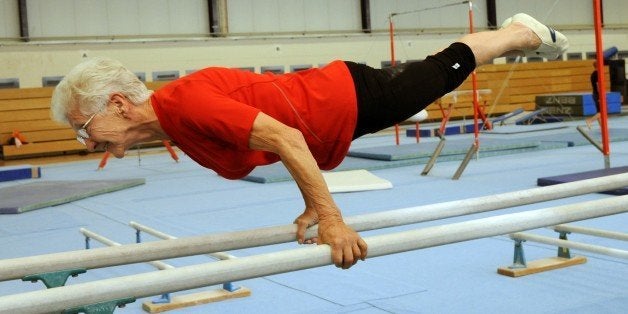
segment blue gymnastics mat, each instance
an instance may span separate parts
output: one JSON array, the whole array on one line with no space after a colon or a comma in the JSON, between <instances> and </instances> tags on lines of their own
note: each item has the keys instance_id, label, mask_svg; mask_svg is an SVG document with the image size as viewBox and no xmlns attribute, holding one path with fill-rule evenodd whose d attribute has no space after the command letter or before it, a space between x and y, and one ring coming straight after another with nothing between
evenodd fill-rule
<instances>
[{"instance_id":1,"label":"blue gymnastics mat","mask_svg":"<svg viewBox=\"0 0 628 314\"><path fill-rule=\"evenodd\" d=\"M144 184L146 179L140 179L116 180L97 180L75 181L47 181L24 184L6 187L0 189L0 214L17 214L28 211L70 202L92 196L120 190Z\"/></svg>"},{"instance_id":2,"label":"blue gymnastics mat","mask_svg":"<svg viewBox=\"0 0 628 314\"><path fill-rule=\"evenodd\" d=\"M0 182L16 180L26 179L41 178L41 167L38 167L30 165L20 165L18 166L8 166L0 167Z\"/></svg>"},{"instance_id":3,"label":"blue gymnastics mat","mask_svg":"<svg viewBox=\"0 0 628 314\"><path fill-rule=\"evenodd\" d=\"M382 146L358 149L352 149L348 152L348 156L371 159L389 161L393 161L431 157L439 142L428 142L426 143ZM489 152L502 151L514 149L536 149L540 144L539 140L527 139L523 141L519 140L501 139L480 139L480 152ZM457 155L465 155L471 146L472 140L468 140L453 140L455 141L446 140L445 144L440 156Z\"/></svg>"},{"instance_id":4,"label":"blue gymnastics mat","mask_svg":"<svg viewBox=\"0 0 628 314\"><path fill-rule=\"evenodd\" d=\"M538 178L537 183L538 186L546 186L569 182L571 182L583 180L624 173L628 172L628 166L621 167L617 167L613 168L589 171L564 175L548 177ZM624 187L619 189L601 192L601 193L613 195L624 195L628 194L628 187Z\"/></svg>"}]
</instances>

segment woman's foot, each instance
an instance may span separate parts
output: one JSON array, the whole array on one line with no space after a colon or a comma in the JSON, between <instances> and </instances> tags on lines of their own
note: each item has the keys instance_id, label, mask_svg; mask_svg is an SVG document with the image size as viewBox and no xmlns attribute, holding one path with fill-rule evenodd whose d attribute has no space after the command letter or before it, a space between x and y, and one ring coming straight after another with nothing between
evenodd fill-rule
<instances>
[{"instance_id":1,"label":"woman's foot","mask_svg":"<svg viewBox=\"0 0 628 314\"><path fill-rule=\"evenodd\" d=\"M545 25L528 15L523 13L519 13L510 18L509 18L502 23L502 28L506 27L513 23L518 23L523 25L533 31L540 41L540 45L533 37L531 45L535 48L527 49L522 49L523 53L528 57L534 56L543 57L552 60L559 58L566 51L569 46L567 38L561 33L548 26Z\"/></svg>"}]
</instances>

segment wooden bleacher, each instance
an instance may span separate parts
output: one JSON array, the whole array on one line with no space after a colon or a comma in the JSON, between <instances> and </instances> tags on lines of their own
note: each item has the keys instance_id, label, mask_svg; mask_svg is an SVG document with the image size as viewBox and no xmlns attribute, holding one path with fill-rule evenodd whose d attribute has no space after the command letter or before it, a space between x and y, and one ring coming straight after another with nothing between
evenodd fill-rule
<instances>
[{"instance_id":1,"label":"wooden bleacher","mask_svg":"<svg viewBox=\"0 0 628 314\"><path fill-rule=\"evenodd\" d=\"M45 156L61 155L83 153L87 152L86 148L76 140L76 133L67 124L60 124L51 120L50 113L50 104L53 88L49 87L36 88L0 89L0 142L2 159L6 160ZM14 131L18 131L28 143L19 147L10 144ZM146 84L149 89L157 89L167 82L151 82ZM141 146L156 146L161 145L161 140L153 143L146 143Z\"/></svg>"},{"instance_id":2,"label":"wooden bleacher","mask_svg":"<svg viewBox=\"0 0 628 314\"><path fill-rule=\"evenodd\" d=\"M593 70L592 59L583 61L564 61L486 65L477 69L478 89L490 89L490 93L480 95L480 105L486 103L486 111L489 116L495 116L511 112L519 108L530 111L535 109L535 96L541 94L583 91L591 91L589 76ZM53 88L40 88L0 89L0 141L2 158L6 160L42 156L73 154L86 152L85 147L76 141L76 134L69 126L56 123L50 119L50 100ZM472 93L459 93L455 104L450 96L439 99L445 109L449 103L454 104L450 119L473 118ZM428 106L429 120L440 121L442 115L438 103ZM20 147L9 144L14 131L19 131L29 143ZM467 91L472 89L470 77L456 90ZM168 82L146 82L149 89L155 90ZM161 145L161 142L156 142L149 145Z\"/></svg>"},{"instance_id":3,"label":"wooden bleacher","mask_svg":"<svg viewBox=\"0 0 628 314\"><path fill-rule=\"evenodd\" d=\"M34 88L6 89L0 90L0 143L2 147L2 159L16 159L36 156L51 155L85 152L85 147L76 141L76 134L69 126L57 123L50 119L50 100L53 88L47 87L45 88ZM9 144L14 131L18 131L25 138L28 143L19 147Z\"/></svg>"},{"instance_id":4,"label":"wooden bleacher","mask_svg":"<svg viewBox=\"0 0 628 314\"><path fill-rule=\"evenodd\" d=\"M494 117L514 111L520 108L527 111L532 111L536 109L535 100L535 95L571 92L591 92L590 75L594 69L592 65L594 60L577 60L573 61L561 61L483 65L476 70L478 89L489 89L492 93L480 95L479 102L481 106L486 102L486 111L489 116ZM457 96L457 102L453 101L451 96L440 98L440 103L445 109L450 103L454 104L450 119L469 119L473 118L472 94ZM443 118L437 102L427 107L430 121L439 121ZM471 76L456 90L463 91L472 90ZM606 72L609 81L608 70Z\"/></svg>"}]
</instances>

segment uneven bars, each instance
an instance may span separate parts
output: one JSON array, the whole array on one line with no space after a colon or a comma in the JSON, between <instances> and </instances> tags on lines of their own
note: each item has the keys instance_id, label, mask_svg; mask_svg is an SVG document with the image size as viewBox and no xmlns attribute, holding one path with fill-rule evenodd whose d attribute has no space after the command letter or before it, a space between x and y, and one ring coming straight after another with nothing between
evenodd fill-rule
<instances>
[{"instance_id":1,"label":"uneven bars","mask_svg":"<svg viewBox=\"0 0 628 314\"><path fill-rule=\"evenodd\" d=\"M315 245L302 248L178 268L127 276L0 297L0 309L9 313L39 312L42 308L48 311L59 311L84 305L131 297L140 298L176 291L186 290L228 282L241 280L329 265L332 263L329 245ZM369 256L374 257L506 234L564 223L627 212L628 195L579 203L498 216L450 224L369 237L364 239L369 246Z\"/></svg>"},{"instance_id":2,"label":"uneven bars","mask_svg":"<svg viewBox=\"0 0 628 314\"><path fill-rule=\"evenodd\" d=\"M22 278L33 273L50 272L77 268L90 269L203 254L296 241L296 225L290 224L249 230L187 237L170 240L82 250L0 260L0 281ZM589 193L599 192L616 189L628 186L628 173L614 175L500 194L441 203L354 216L345 218L345 222L356 231L365 231L472 214L569 197ZM317 235L316 225L305 233L307 238Z\"/></svg>"}]
</instances>

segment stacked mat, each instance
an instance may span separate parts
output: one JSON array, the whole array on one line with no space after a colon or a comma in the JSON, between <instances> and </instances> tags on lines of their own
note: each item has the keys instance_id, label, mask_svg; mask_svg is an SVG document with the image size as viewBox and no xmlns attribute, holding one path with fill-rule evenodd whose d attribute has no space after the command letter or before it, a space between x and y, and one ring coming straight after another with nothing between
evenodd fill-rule
<instances>
[{"instance_id":1,"label":"stacked mat","mask_svg":"<svg viewBox=\"0 0 628 314\"><path fill-rule=\"evenodd\" d=\"M595 178L612 175L624 173L628 173L628 166L622 166L624 167L619 167L604 169L581 172L556 176L539 178L537 180L537 186L546 186L564 183L577 181ZM600 192L604 194L617 195L628 195L628 187L627 187L602 192Z\"/></svg>"},{"instance_id":2,"label":"stacked mat","mask_svg":"<svg viewBox=\"0 0 628 314\"><path fill-rule=\"evenodd\" d=\"M542 95L536 96L535 100L537 107L547 109L548 114L556 115L577 116L585 116L594 115L597 111L596 105L591 92L582 92L580 93L566 93ZM610 114L621 113L621 94L618 92L606 92L607 108L607 113Z\"/></svg>"}]
</instances>

